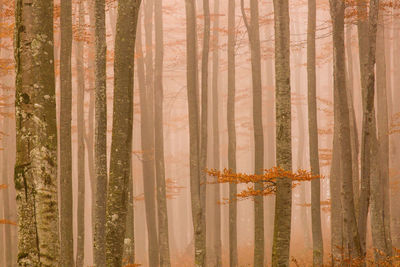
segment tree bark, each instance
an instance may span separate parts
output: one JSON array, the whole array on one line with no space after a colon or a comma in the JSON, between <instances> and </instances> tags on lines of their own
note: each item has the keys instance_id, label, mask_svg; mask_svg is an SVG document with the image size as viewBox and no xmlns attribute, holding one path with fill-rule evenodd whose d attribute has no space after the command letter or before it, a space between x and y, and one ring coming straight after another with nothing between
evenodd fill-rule
<instances>
[{"instance_id":1,"label":"tree bark","mask_svg":"<svg viewBox=\"0 0 400 267\"><path fill-rule=\"evenodd\" d=\"M106 85L107 76L106 69L106 56L107 52L106 39L105 10L105 0L95 0L95 42L96 46L95 83L95 143L94 147L95 155L94 159L95 169L95 183L96 187L95 191L94 230L94 262L96 266L106 266L106 237L104 233L106 229L106 215L107 193L107 108Z\"/></svg>"},{"instance_id":2,"label":"tree bark","mask_svg":"<svg viewBox=\"0 0 400 267\"><path fill-rule=\"evenodd\" d=\"M162 8L163 0L155 0L155 42L156 46L155 57L155 70L154 85L155 107L154 119L155 137L155 163L156 173L157 195L158 216L160 256L160 267L170 267L170 262L169 238L168 231L168 216L166 192L165 170L164 149L163 109L163 96L164 92L163 85L163 61L164 57L163 28L163 15Z\"/></svg>"},{"instance_id":3,"label":"tree bark","mask_svg":"<svg viewBox=\"0 0 400 267\"><path fill-rule=\"evenodd\" d=\"M288 171L292 171L291 125L291 98L290 75L290 50L289 5L288 0L274 0L275 43L276 102L276 165ZM290 179L283 177L277 180L276 203L275 210L274 233L272 257L272 266L289 266L289 254L291 226L292 185Z\"/></svg>"},{"instance_id":4,"label":"tree bark","mask_svg":"<svg viewBox=\"0 0 400 267\"><path fill-rule=\"evenodd\" d=\"M60 69L60 158L61 156L60 165L60 266L74 266L73 237L72 190L72 154L71 131L72 109L72 81L71 64L72 42L72 4L71 0L61 1L60 24L61 34Z\"/></svg>"},{"instance_id":5,"label":"tree bark","mask_svg":"<svg viewBox=\"0 0 400 267\"><path fill-rule=\"evenodd\" d=\"M57 266L59 262L59 241L57 179L57 137L54 63L53 26L53 1L37 0L33 6L31 1L19 0L15 4L15 36L16 100L15 104L17 154L14 175L18 214L18 264L22 266Z\"/></svg>"},{"instance_id":6,"label":"tree bark","mask_svg":"<svg viewBox=\"0 0 400 267\"><path fill-rule=\"evenodd\" d=\"M330 9L333 27L333 43L334 65L334 93L335 113L338 117L338 122L340 154L340 159L342 182L342 202L345 238L348 243L344 250L350 260L362 257L360 239L358 231L354 204L352 174L352 160L350 134L349 109L348 105L345 75L345 58L344 35L344 16L345 4L343 0L330 0Z\"/></svg>"},{"instance_id":7,"label":"tree bark","mask_svg":"<svg viewBox=\"0 0 400 267\"><path fill-rule=\"evenodd\" d=\"M106 260L107 266L122 266L123 249L126 226L127 207L129 178L131 170L132 125L133 123L133 81L134 59L134 52L138 14L141 0L128 0L118 2L118 13L116 31L114 73L114 91L113 114L113 125L110 164L109 185L107 194L106 233Z\"/></svg>"},{"instance_id":8,"label":"tree bark","mask_svg":"<svg viewBox=\"0 0 400 267\"><path fill-rule=\"evenodd\" d=\"M228 7L228 47L227 51L228 63L228 89L227 112L228 138L228 168L234 173L236 173L236 137L235 114L235 93L236 89L235 74L235 46L236 42L235 21L235 0L229 0ZM236 200L237 190L237 185L234 183L230 183L229 186L229 262L231 267L238 267L237 237L237 204Z\"/></svg>"},{"instance_id":9,"label":"tree bark","mask_svg":"<svg viewBox=\"0 0 400 267\"><path fill-rule=\"evenodd\" d=\"M76 267L83 267L85 254L84 255L85 241L85 151L84 132L85 128L84 113L85 91L85 78L84 55L84 43L82 39L78 39L76 43L76 57L77 79L77 106L76 110L77 118L77 138L78 142L77 159L78 190L77 215L77 244L76 261L75 263ZM78 25L78 38L83 38L84 30L84 14L83 3L81 0L79 4Z\"/></svg>"},{"instance_id":10,"label":"tree bark","mask_svg":"<svg viewBox=\"0 0 400 267\"><path fill-rule=\"evenodd\" d=\"M200 168L201 166L200 157L199 110L199 104L197 91L198 87L197 81L198 81L197 73L198 67L197 59L196 14L195 0L185 0L186 21L187 59L187 93L188 101L189 123L190 153L190 183L191 197L192 215L194 231L195 255L195 266L205 266L205 247L206 243L205 236L205 226L203 220L205 211L201 203L202 195L205 185L202 185L200 179Z\"/></svg>"},{"instance_id":11,"label":"tree bark","mask_svg":"<svg viewBox=\"0 0 400 267\"><path fill-rule=\"evenodd\" d=\"M315 176L320 174L319 160L318 129L316 93L316 49L315 45L316 33L316 0L308 0L308 22L307 45L307 69L308 91L308 113L309 141L310 161L311 171ZM311 210L312 228L313 250L313 266L322 266L323 262L323 245L321 221L320 192L320 179L315 179L311 181Z\"/></svg>"},{"instance_id":12,"label":"tree bark","mask_svg":"<svg viewBox=\"0 0 400 267\"><path fill-rule=\"evenodd\" d=\"M254 140L254 174L263 174L264 154L264 142L262 122L262 95L261 72L261 62L259 28L259 15L258 0L250 0L250 24L247 20L244 8L244 1L241 0L241 8L244 21L247 29L250 45L251 54L252 76L253 98L253 118ZM254 266L262 266L264 263L264 219L263 196L254 196ZM262 190L264 184L260 183L255 183L255 190Z\"/></svg>"}]
</instances>

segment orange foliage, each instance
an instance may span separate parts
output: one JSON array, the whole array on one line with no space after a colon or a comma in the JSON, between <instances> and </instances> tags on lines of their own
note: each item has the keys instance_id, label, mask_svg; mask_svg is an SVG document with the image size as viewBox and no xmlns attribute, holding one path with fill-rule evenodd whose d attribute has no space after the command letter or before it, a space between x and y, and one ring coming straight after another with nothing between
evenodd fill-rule
<instances>
[{"instance_id":1,"label":"orange foliage","mask_svg":"<svg viewBox=\"0 0 400 267\"><path fill-rule=\"evenodd\" d=\"M0 219L0 224L5 224L12 225L16 226L17 224L15 222L4 219Z\"/></svg>"},{"instance_id":2,"label":"orange foliage","mask_svg":"<svg viewBox=\"0 0 400 267\"><path fill-rule=\"evenodd\" d=\"M8 186L5 184L0 184L0 189L6 189Z\"/></svg>"},{"instance_id":3,"label":"orange foliage","mask_svg":"<svg viewBox=\"0 0 400 267\"><path fill-rule=\"evenodd\" d=\"M263 183L263 190L256 190L253 185L249 185L247 189L237 194L238 199L244 199L249 198L255 196L264 196L274 194L276 191L276 183L277 179L284 178L288 178L296 182L300 182L309 181L315 179L322 178L322 175L314 175L309 171L300 169L296 172L288 171L280 167L273 167L273 168L264 170L264 173L259 175L255 174L235 173L225 168L222 172L214 169L210 170L205 170L209 175L217 178L215 182L210 183L225 183L246 184ZM293 186L294 187L298 185L298 183L294 183Z\"/></svg>"}]
</instances>

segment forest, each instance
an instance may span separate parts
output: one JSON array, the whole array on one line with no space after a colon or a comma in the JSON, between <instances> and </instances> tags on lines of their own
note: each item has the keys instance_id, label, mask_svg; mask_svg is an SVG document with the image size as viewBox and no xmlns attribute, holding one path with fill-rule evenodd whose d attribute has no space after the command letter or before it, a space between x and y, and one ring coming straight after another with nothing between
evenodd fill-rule
<instances>
[{"instance_id":1,"label":"forest","mask_svg":"<svg viewBox=\"0 0 400 267\"><path fill-rule=\"evenodd\" d=\"M0 0L0 267L156 267L327 266L400 266L400 114L400 0Z\"/></svg>"}]
</instances>

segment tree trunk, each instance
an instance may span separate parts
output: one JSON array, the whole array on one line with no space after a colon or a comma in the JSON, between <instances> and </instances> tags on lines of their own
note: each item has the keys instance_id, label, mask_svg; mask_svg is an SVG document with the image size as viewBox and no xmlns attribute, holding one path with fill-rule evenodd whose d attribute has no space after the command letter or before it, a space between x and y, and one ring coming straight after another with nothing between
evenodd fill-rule
<instances>
[{"instance_id":1,"label":"tree trunk","mask_svg":"<svg viewBox=\"0 0 400 267\"><path fill-rule=\"evenodd\" d=\"M371 173L371 223L372 235L375 259L377 263L386 259L386 256L391 256L391 252L392 248L391 244L387 244L388 236L385 219L388 219L385 215L385 201L384 194L385 184L388 178L388 154L384 152L384 148L388 152L388 128L387 105L383 105L387 102L385 85L386 81L386 74L381 67L384 66L384 57L383 20L379 18L379 0L370 0L369 31L369 41L370 45L369 50L368 66L367 95L366 103L368 104L367 108L369 113L371 114L368 120L369 124L371 143L370 159ZM378 60L376 52L380 56L379 61L379 68L377 64L377 89L379 92L377 95L380 109L378 109L378 117L381 121L378 121L379 131L379 139L377 139L375 113L374 105L375 83L375 62ZM383 24L379 26L379 36L377 39L378 24L378 20ZM379 52L376 49L377 41L381 44ZM381 113L385 112L386 107L386 115ZM387 118L382 118L382 115Z\"/></svg>"},{"instance_id":2,"label":"tree trunk","mask_svg":"<svg viewBox=\"0 0 400 267\"><path fill-rule=\"evenodd\" d=\"M106 237L104 234L106 227L106 215L107 193L107 108L106 85L107 76L106 69L106 56L107 52L106 39L105 10L105 0L95 0L95 20L96 56L95 79L95 144L94 148L95 154L95 179L96 181L94 215L94 262L96 266L106 266Z\"/></svg>"},{"instance_id":3,"label":"tree trunk","mask_svg":"<svg viewBox=\"0 0 400 267\"><path fill-rule=\"evenodd\" d=\"M347 96L347 92L345 76L345 68L344 25L344 16L345 4L343 0L330 0L330 10L332 19L333 27L334 77L334 93L335 113L338 117L338 122L340 154L340 159L342 182L342 206L343 210L345 234L348 245L343 250L347 253L351 261L353 259L360 258L362 254L361 250L360 239L358 231L354 204L352 174L352 161L350 133L349 110Z\"/></svg>"},{"instance_id":4,"label":"tree trunk","mask_svg":"<svg viewBox=\"0 0 400 267\"><path fill-rule=\"evenodd\" d=\"M154 125L154 119L152 109L153 104L149 104L153 102L152 94L153 86L146 83L152 81L152 79L146 81L146 76L151 75L152 77L152 55L149 56L150 52L146 50L147 70L145 74L145 64L142 47L142 34L141 19L138 24L137 44L138 64L138 80L140 95L141 121L141 145L143 153L143 159L142 164L145 208L147 229L149 242L148 241L149 261L151 267L159 264L159 253L157 233L157 223L156 206L154 193L155 189L154 148L154 133L153 129ZM153 9L145 10L145 13L151 12Z\"/></svg>"},{"instance_id":5,"label":"tree trunk","mask_svg":"<svg viewBox=\"0 0 400 267\"><path fill-rule=\"evenodd\" d=\"M85 78L84 55L84 43L82 39L78 39L76 43L76 57L77 79L77 107L76 111L77 117L77 138L78 142L77 161L78 189L77 216L77 242L76 267L84 267L85 229L85 157L84 128L85 125L84 116L85 88ZM79 38L83 38L84 30L84 14L83 3L81 0L79 4L78 25L78 30Z\"/></svg>"},{"instance_id":6,"label":"tree trunk","mask_svg":"<svg viewBox=\"0 0 400 267\"><path fill-rule=\"evenodd\" d=\"M11 135L9 131L10 127L10 120L6 116L2 117L3 125L3 131L7 134L2 136L2 144L1 148L3 149L2 154L2 167L1 174L2 178L0 184L11 186L9 174L9 160L8 158L10 138L7 136ZM12 226L8 224L4 224L4 242L3 246L4 250L4 255L0 255L5 258L4 259L5 266L12 266L13 260L12 238L11 236ZM2 209L3 213L0 212L2 219L11 220L10 203L10 197L9 195L10 187L1 190L2 198ZM7 106L3 109L7 113L9 112ZM3 234L0 238L0 243L3 243Z\"/></svg>"},{"instance_id":7,"label":"tree trunk","mask_svg":"<svg viewBox=\"0 0 400 267\"><path fill-rule=\"evenodd\" d=\"M288 171L292 171L291 125L291 99L290 76L290 52L289 5L288 0L274 0L275 42L275 62L276 84L276 165ZM275 210L274 233L272 257L272 266L289 266L289 256L291 225L292 185L290 179L283 177L277 180L276 203Z\"/></svg>"},{"instance_id":8,"label":"tree trunk","mask_svg":"<svg viewBox=\"0 0 400 267\"><path fill-rule=\"evenodd\" d=\"M264 154L264 142L262 122L262 95L261 72L260 38L259 35L259 15L258 0L250 0L250 25L247 20L244 8L244 1L241 0L241 7L242 13L247 29L250 45L251 54L252 76L253 98L253 118L254 140L254 174L263 174ZM254 196L254 266L262 266L264 263L264 219L263 196ZM264 184L260 183L255 183L255 190L262 190Z\"/></svg>"},{"instance_id":9,"label":"tree trunk","mask_svg":"<svg viewBox=\"0 0 400 267\"><path fill-rule=\"evenodd\" d=\"M235 21L235 0L229 0L228 9L228 56L228 89L227 112L228 138L228 168L232 170L233 173L236 173L236 138L235 115L235 93L236 89L235 74L235 46L236 42ZM229 186L229 261L231 267L238 267L237 237L237 204L236 200L237 190L237 185L234 183L230 183Z\"/></svg>"},{"instance_id":10,"label":"tree trunk","mask_svg":"<svg viewBox=\"0 0 400 267\"><path fill-rule=\"evenodd\" d=\"M71 64L72 42L72 4L70 0L61 1L60 23L61 33L60 73L60 93L61 97L60 102L60 158L61 156L60 165L60 266L74 266L73 237L72 192L72 155L71 132L72 108L72 81Z\"/></svg>"},{"instance_id":11,"label":"tree trunk","mask_svg":"<svg viewBox=\"0 0 400 267\"><path fill-rule=\"evenodd\" d=\"M129 178L128 187L127 211L126 222L126 229L124 241L123 264L124 265L136 264L135 263L135 249L134 226L134 208L133 185L133 180L132 163L131 165L131 170Z\"/></svg>"},{"instance_id":12,"label":"tree trunk","mask_svg":"<svg viewBox=\"0 0 400 267\"><path fill-rule=\"evenodd\" d=\"M200 178L200 155L199 112L197 76L198 63L197 62L196 11L195 0L185 0L186 19L187 61L187 93L188 101L189 123L190 151L190 181L191 199L192 213L194 232L195 254L195 266L205 266L205 247L206 243L205 236L205 225L203 221L205 211L201 203L202 195L205 185L201 185Z\"/></svg>"},{"instance_id":13,"label":"tree trunk","mask_svg":"<svg viewBox=\"0 0 400 267\"><path fill-rule=\"evenodd\" d=\"M128 0L118 2L118 11L115 47L114 76L113 126L110 163L109 184L107 195L106 232L106 256L107 266L122 266L123 247L126 227L126 223L128 192L129 178L131 170L132 125L133 123L133 81L134 59L134 52L138 14L141 0Z\"/></svg>"},{"instance_id":14,"label":"tree trunk","mask_svg":"<svg viewBox=\"0 0 400 267\"><path fill-rule=\"evenodd\" d=\"M156 46L155 57L155 70L154 85L155 107L154 119L155 137L155 164L156 172L157 196L159 236L160 256L160 267L170 267L170 262L169 238L168 231L168 215L166 193L165 168L164 153L164 140L163 117L163 95L164 91L163 86L163 60L164 56L163 29L163 15L162 8L163 0L155 0L155 42Z\"/></svg>"},{"instance_id":15,"label":"tree trunk","mask_svg":"<svg viewBox=\"0 0 400 267\"><path fill-rule=\"evenodd\" d=\"M18 264L22 266L59 266L59 241L57 179L57 136L54 64L53 27L53 1L37 0L33 6L26 1L18 0L15 4L16 23L15 42L16 94L15 113L16 121L17 151L14 177L17 196L18 220Z\"/></svg>"},{"instance_id":16,"label":"tree trunk","mask_svg":"<svg viewBox=\"0 0 400 267\"><path fill-rule=\"evenodd\" d=\"M316 30L316 0L308 0L308 22L307 45L307 69L308 91L308 110L309 142L310 160L311 172L315 175L320 175L319 160L318 129L316 91L316 50L315 46ZM313 266L322 266L323 262L323 245L321 221L320 192L320 179L315 179L311 181L311 210L312 228L313 250Z\"/></svg>"}]
</instances>

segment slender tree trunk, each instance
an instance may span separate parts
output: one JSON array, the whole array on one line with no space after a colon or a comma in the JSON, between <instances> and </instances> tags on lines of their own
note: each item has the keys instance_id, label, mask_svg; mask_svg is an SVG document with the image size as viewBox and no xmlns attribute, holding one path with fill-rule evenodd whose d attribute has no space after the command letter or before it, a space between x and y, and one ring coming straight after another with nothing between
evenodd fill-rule
<instances>
[{"instance_id":1,"label":"slender tree trunk","mask_svg":"<svg viewBox=\"0 0 400 267\"><path fill-rule=\"evenodd\" d=\"M319 175L320 173L319 162L318 129L316 93L316 49L315 45L316 31L316 0L308 0L308 23L307 46L307 69L308 91L308 114L309 140L310 162L311 170L314 175ZM313 250L313 266L322 266L323 262L323 245L321 221L320 192L320 179L315 179L311 181L311 212L312 228Z\"/></svg>"},{"instance_id":2,"label":"slender tree trunk","mask_svg":"<svg viewBox=\"0 0 400 267\"><path fill-rule=\"evenodd\" d=\"M235 0L229 0L228 9L228 62L228 89L227 112L228 136L228 168L232 170L233 173L236 173L236 138L235 115L235 93L236 89L235 74L235 46L236 42L235 21ZM237 190L237 185L234 183L230 183L229 186L229 261L231 267L238 267L237 237L237 204L236 200Z\"/></svg>"},{"instance_id":3,"label":"slender tree trunk","mask_svg":"<svg viewBox=\"0 0 400 267\"><path fill-rule=\"evenodd\" d=\"M165 170L164 151L164 140L163 117L163 95L164 91L163 86L163 62L164 54L163 31L163 15L162 8L163 0L155 0L155 41L156 45L155 58L154 97L155 95L155 115L154 119L155 137L155 164L156 172L157 196L159 236L160 256L160 266L165 267L170 266L170 254L168 228L168 216L166 192Z\"/></svg>"},{"instance_id":4,"label":"slender tree trunk","mask_svg":"<svg viewBox=\"0 0 400 267\"><path fill-rule=\"evenodd\" d=\"M76 110L77 114L77 134L78 144L77 159L78 187L77 220L77 238L76 267L84 267L85 229L85 154L84 131L84 124L85 126L84 115L85 89L85 78L84 55L84 43L82 39L78 39L76 43L76 57L77 79L77 106ZM83 3L81 0L79 4L78 25L78 38L83 38L84 30L84 14Z\"/></svg>"},{"instance_id":5,"label":"slender tree trunk","mask_svg":"<svg viewBox=\"0 0 400 267\"><path fill-rule=\"evenodd\" d=\"M143 159L142 163L145 207L146 218L148 237L149 243L148 241L149 260L150 266L155 266L159 264L159 253L157 233L157 223L156 206L154 192L156 188L155 183L154 148L154 129L154 119L152 110L153 104L153 98L152 96L154 92L149 92L153 89L153 85L146 84L154 79L146 80L146 76L151 75L153 66L152 61L152 54L146 49L146 59L143 55L142 44L142 28L139 20L138 28L139 26L137 41L138 67L138 80L140 95L141 121L141 145L143 153ZM149 10L145 10L145 13L152 12L152 8ZM145 9L149 9L148 5ZM151 28L146 30L151 30Z\"/></svg>"},{"instance_id":6,"label":"slender tree trunk","mask_svg":"<svg viewBox=\"0 0 400 267\"><path fill-rule=\"evenodd\" d=\"M357 123L355 115L353 95L354 87L353 82L354 78L353 71L353 56L351 38L351 34L352 26L350 23L346 28L345 44L347 55L347 77L346 84L348 88L349 109L350 115L350 127L352 156L353 172L353 187L355 206L357 216L359 212L358 204L360 192L359 187L360 187L359 178L359 140L358 136Z\"/></svg>"},{"instance_id":7,"label":"slender tree trunk","mask_svg":"<svg viewBox=\"0 0 400 267\"><path fill-rule=\"evenodd\" d=\"M212 107L213 114L212 119L213 140L212 144L213 150L213 168L218 169L220 168L220 151L219 128L219 109L218 105L219 101L218 86L219 64L219 1L214 1L214 11L213 30L212 45L213 49L212 58ZM220 195L220 184L216 184L212 185L213 191L213 203L214 201L213 230L214 235L213 242L213 247L215 258L214 266L218 267L222 265L222 258L221 221L221 205L219 205Z\"/></svg>"},{"instance_id":8,"label":"slender tree trunk","mask_svg":"<svg viewBox=\"0 0 400 267\"><path fill-rule=\"evenodd\" d=\"M95 152L95 175L96 185L94 219L94 262L96 266L106 266L106 237L104 233L106 229L106 214L107 192L107 108L106 85L107 74L106 73L106 56L107 52L106 39L105 10L105 0L95 0L95 31L96 57L95 80L95 144L94 148Z\"/></svg>"},{"instance_id":9,"label":"slender tree trunk","mask_svg":"<svg viewBox=\"0 0 400 267\"><path fill-rule=\"evenodd\" d=\"M338 117L338 122L340 154L340 159L342 182L342 203L346 241L348 241L348 245L345 249L345 251L351 259L360 258L362 254L361 250L360 239L358 231L354 204L352 174L352 161L351 150L350 131L349 112L346 87L345 72L344 22L344 16L345 4L343 0L330 0L330 10L332 19L333 27L334 77L334 92L335 112Z\"/></svg>"},{"instance_id":10,"label":"slender tree trunk","mask_svg":"<svg viewBox=\"0 0 400 267\"><path fill-rule=\"evenodd\" d=\"M205 237L206 241L206 250L207 248L207 242L212 241L216 237L212 237L211 240L207 240L207 232L212 232L212 228L207 231L206 218L206 214L215 215L206 210L206 204L205 202L207 185L206 186L207 176L204 170L207 166L208 140L208 88L209 72L210 28L210 13L209 0L203 0L204 26L204 31L201 67L201 107L200 114L201 118L200 127L200 186L200 195L201 207L203 211L200 224L202 223L206 233ZM211 248L206 256L206 265L207 263L207 258L214 259L214 247ZM213 210L216 203L212 203L211 210ZM215 263L208 263L213 265Z\"/></svg>"},{"instance_id":11,"label":"slender tree trunk","mask_svg":"<svg viewBox=\"0 0 400 267\"><path fill-rule=\"evenodd\" d=\"M107 266L122 266L123 247L126 227L126 223L128 192L129 178L131 170L132 125L133 123L133 86L134 52L138 14L141 1L139 0L118 1L118 13L116 31L114 73L114 91L113 114L113 125L110 164L109 185L107 194L106 235L106 254Z\"/></svg>"},{"instance_id":12,"label":"slender tree trunk","mask_svg":"<svg viewBox=\"0 0 400 267\"><path fill-rule=\"evenodd\" d=\"M275 42L275 62L276 84L276 165L288 171L292 171L291 125L291 98L290 75L290 50L289 5L288 0L274 0ZM272 257L272 266L289 266L289 253L290 243L291 223L292 185L290 179L284 177L277 179L276 203L275 210L274 233Z\"/></svg>"},{"instance_id":13,"label":"slender tree trunk","mask_svg":"<svg viewBox=\"0 0 400 267\"><path fill-rule=\"evenodd\" d=\"M72 108L72 81L71 64L72 42L72 2L69 0L61 1L61 14L60 18L61 36L60 71L60 93L61 97L60 102L60 156L63 160L60 160L60 266L74 266L73 237L72 192L72 155L71 132Z\"/></svg>"},{"instance_id":14,"label":"slender tree trunk","mask_svg":"<svg viewBox=\"0 0 400 267\"><path fill-rule=\"evenodd\" d=\"M253 98L253 117L254 139L254 174L263 174L264 152L264 142L262 122L262 95L261 72L260 38L259 35L259 15L258 0L250 0L250 24L247 20L244 8L244 1L241 0L241 8L249 38L251 54L252 76ZM254 265L257 266L262 266L264 263L264 229L263 196L254 196L254 203ZM255 183L255 190L262 190L264 184L260 183Z\"/></svg>"},{"instance_id":15,"label":"slender tree trunk","mask_svg":"<svg viewBox=\"0 0 400 267\"><path fill-rule=\"evenodd\" d=\"M59 241L57 179L57 137L54 63L53 26L53 1L36 0L34 5L28 4L21 0L15 2L15 36L16 100L15 104L17 154L14 174L15 188L17 193L18 223L18 264L22 266L59 266Z\"/></svg>"},{"instance_id":16,"label":"slender tree trunk","mask_svg":"<svg viewBox=\"0 0 400 267\"><path fill-rule=\"evenodd\" d=\"M195 266L205 266L205 247L206 243L205 236L205 226L203 220L205 211L201 203L202 195L205 185L201 185L200 176L200 156L199 113L199 109L197 77L197 73L198 65L197 61L196 14L196 6L194 0L185 0L186 19L187 61L187 93L188 101L189 123L190 151L190 181L191 199L193 226L194 230L195 260Z\"/></svg>"}]
</instances>

